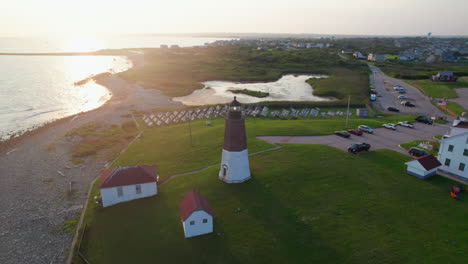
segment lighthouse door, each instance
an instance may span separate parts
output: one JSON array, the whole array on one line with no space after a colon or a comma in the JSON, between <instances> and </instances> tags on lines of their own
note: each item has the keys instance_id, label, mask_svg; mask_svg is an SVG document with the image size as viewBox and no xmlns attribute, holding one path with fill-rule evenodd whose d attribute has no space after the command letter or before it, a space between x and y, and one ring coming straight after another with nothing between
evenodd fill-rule
<instances>
[{"instance_id":1,"label":"lighthouse door","mask_svg":"<svg viewBox=\"0 0 468 264\"><path fill-rule=\"evenodd\" d=\"M226 165L223 165L222 169L223 169L222 173L222 177L225 178L227 175L227 169L228 169Z\"/></svg>"}]
</instances>

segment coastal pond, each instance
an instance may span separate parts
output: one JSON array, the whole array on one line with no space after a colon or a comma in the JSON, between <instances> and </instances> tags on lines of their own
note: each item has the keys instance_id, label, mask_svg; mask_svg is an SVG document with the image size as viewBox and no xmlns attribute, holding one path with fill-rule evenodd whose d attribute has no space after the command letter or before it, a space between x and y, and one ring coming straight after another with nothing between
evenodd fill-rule
<instances>
[{"instance_id":1,"label":"coastal pond","mask_svg":"<svg viewBox=\"0 0 468 264\"><path fill-rule=\"evenodd\" d=\"M265 101L328 101L335 100L335 98L313 96L313 88L305 81L311 78L328 78L324 75L284 75L278 80L274 82L240 83L221 81L208 81L203 83L205 87L195 91L189 95L181 97L174 97L173 100L188 105L196 105L219 104L231 102L234 95L243 103L255 103ZM244 89L268 93L268 96L261 98L239 93L234 93L229 90L242 90Z\"/></svg>"}]
</instances>

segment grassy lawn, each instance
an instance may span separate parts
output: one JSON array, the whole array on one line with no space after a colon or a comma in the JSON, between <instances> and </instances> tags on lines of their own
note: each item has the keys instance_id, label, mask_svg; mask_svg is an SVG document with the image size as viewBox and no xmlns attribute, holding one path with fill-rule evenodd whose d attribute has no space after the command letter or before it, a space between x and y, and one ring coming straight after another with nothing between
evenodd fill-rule
<instances>
[{"instance_id":1,"label":"grassy lawn","mask_svg":"<svg viewBox=\"0 0 468 264\"><path fill-rule=\"evenodd\" d=\"M401 147L408 150L412 147L416 147L420 148L419 145L422 142L426 142L429 140L417 140L413 141L400 144ZM423 148L422 148L431 154L432 154L436 156L438 154L438 150L440 143L437 141L429 141L433 147L433 149L431 150Z\"/></svg>"},{"instance_id":2,"label":"grassy lawn","mask_svg":"<svg viewBox=\"0 0 468 264\"><path fill-rule=\"evenodd\" d=\"M457 94L453 88L457 88L468 87L468 82L460 80L456 82L434 82L430 80L406 80L407 83L416 87L422 91L422 92L428 96L436 98L456 98Z\"/></svg>"},{"instance_id":3,"label":"grassy lawn","mask_svg":"<svg viewBox=\"0 0 468 264\"><path fill-rule=\"evenodd\" d=\"M157 165L162 180L174 174L195 170L220 162L220 154L222 149L224 130L224 119L214 119L211 126L205 126L205 121L192 122L192 147L190 144L189 127L188 123L171 126L147 129L141 138L134 142L125 153L120 156L112 166L139 164ZM271 119L246 119L249 153L273 147L269 144L254 137L264 135L319 135L330 134L337 130L345 129L345 118L327 119L272 120ZM395 122L407 119L413 119L411 116L392 115L384 118L349 118L349 127L354 128L362 124L368 125L372 127L378 127L387 122Z\"/></svg>"},{"instance_id":4,"label":"grassy lawn","mask_svg":"<svg viewBox=\"0 0 468 264\"><path fill-rule=\"evenodd\" d=\"M239 93L244 94L255 97L262 98L269 96L269 93L267 92L255 91L247 89L235 90L231 90L227 90L233 93Z\"/></svg>"},{"instance_id":5,"label":"grassy lawn","mask_svg":"<svg viewBox=\"0 0 468 264\"><path fill-rule=\"evenodd\" d=\"M433 102L434 105L446 114L451 115L447 109L454 113L456 116L460 116L463 112L466 112L466 110L456 102L447 101L447 106L445 107L440 106L435 102Z\"/></svg>"},{"instance_id":6,"label":"grassy lawn","mask_svg":"<svg viewBox=\"0 0 468 264\"><path fill-rule=\"evenodd\" d=\"M403 162L412 158L392 151L380 150L358 155L351 155L337 149L320 145L305 145L285 144L281 149L252 156L250 160L253 178L245 183L228 185L217 180L217 167L196 174L181 176L160 187L158 196L130 202L103 209L90 202L86 220L89 228L83 240L82 251L91 263L324 263L465 263L468 246L468 231L466 227L466 208L468 195L462 193L463 201L456 201L450 198L448 191L453 182L441 177L436 176L424 181L406 174ZM215 216L214 234L189 239L184 239L177 202L194 187L210 200ZM98 194L96 186L92 195ZM74 263L80 263L77 256Z\"/></svg>"}]
</instances>

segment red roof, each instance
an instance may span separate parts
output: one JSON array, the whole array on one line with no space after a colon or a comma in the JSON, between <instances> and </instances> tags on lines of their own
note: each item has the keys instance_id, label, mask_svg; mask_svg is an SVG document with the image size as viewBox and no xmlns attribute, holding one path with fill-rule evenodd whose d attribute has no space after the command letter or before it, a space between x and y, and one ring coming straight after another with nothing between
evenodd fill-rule
<instances>
[{"instance_id":1,"label":"red roof","mask_svg":"<svg viewBox=\"0 0 468 264\"><path fill-rule=\"evenodd\" d=\"M453 127L462 128L468 128L468 122L466 121L460 121L458 124L453 126Z\"/></svg>"},{"instance_id":2,"label":"red roof","mask_svg":"<svg viewBox=\"0 0 468 264\"><path fill-rule=\"evenodd\" d=\"M157 181L156 174L156 169L154 166L144 165L133 165L131 166L123 166L105 170L102 172L100 180L100 188L106 188L113 187L130 185L148 183Z\"/></svg>"},{"instance_id":3,"label":"red roof","mask_svg":"<svg viewBox=\"0 0 468 264\"><path fill-rule=\"evenodd\" d=\"M187 194L180 202L179 205L181 216L182 221L185 221L193 212L197 211L202 210L213 216L213 213L210 205L209 204L208 200L195 190L193 190Z\"/></svg>"},{"instance_id":4,"label":"red roof","mask_svg":"<svg viewBox=\"0 0 468 264\"><path fill-rule=\"evenodd\" d=\"M438 167L442 165L437 159L436 157L431 154L423 156L413 159L416 160L427 170L431 170Z\"/></svg>"}]
</instances>

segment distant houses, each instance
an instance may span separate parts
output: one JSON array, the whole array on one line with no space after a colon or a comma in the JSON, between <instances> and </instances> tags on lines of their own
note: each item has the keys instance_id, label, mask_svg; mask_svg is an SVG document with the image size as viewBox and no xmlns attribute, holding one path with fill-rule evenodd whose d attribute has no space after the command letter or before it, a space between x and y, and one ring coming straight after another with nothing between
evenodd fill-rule
<instances>
[{"instance_id":1,"label":"distant houses","mask_svg":"<svg viewBox=\"0 0 468 264\"><path fill-rule=\"evenodd\" d=\"M100 189L103 207L105 207L124 202L141 198L152 196L157 194L157 172L155 166L141 165L135 165L133 166L125 166L104 170L101 175L100 182Z\"/></svg>"},{"instance_id":2,"label":"distant houses","mask_svg":"<svg viewBox=\"0 0 468 264\"><path fill-rule=\"evenodd\" d=\"M407 173L411 175L415 176L421 179L425 179L436 174L437 170L441 165L441 164L437 158L430 154L431 155L427 155L420 157L417 158L405 163L407 166Z\"/></svg>"},{"instance_id":3,"label":"distant houses","mask_svg":"<svg viewBox=\"0 0 468 264\"><path fill-rule=\"evenodd\" d=\"M370 53L367 58L369 62L370 61L377 62L381 62L386 60L386 58L385 54L379 53Z\"/></svg>"},{"instance_id":4,"label":"distant houses","mask_svg":"<svg viewBox=\"0 0 468 264\"><path fill-rule=\"evenodd\" d=\"M187 238L201 235L206 234L213 232L213 219L214 215L208 200L195 190L192 190L180 201L179 206L181 219L185 237Z\"/></svg>"},{"instance_id":5,"label":"distant houses","mask_svg":"<svg viewBox=\"0 0 468 264\"><path fill-rule=\"evenodd\" d=\"M414 52L410 51L405 51L400 55L399 59L403 61L411 61L415 60L416 56Z\"/></svg>"},{"instance_id":6,"label":"distant houses","mask_svg":"<svg viewBox=\"0 0 468 264\"><path fill-rule=\"evenodd\" d=\"M361 53L362 52L356 51L354 53L353 51L353 56L357 59L364 59L367 57L365 56Z\"/></svg>"},{"instance_id":7,"label":"distant houses","mask_svg":"<svg viewBox=\"0 0 468 264\"><path fill-rule=\"evenodd\" d=\"M457 77L452 73L454 72L450 72L446 71L448 72L439 72L431 77L432 81L453 81L453 82L457 81Z\"/></svg>"},{"instance_id":8,"label":"distant houses","mask_svg":"<svg viewBox=\"0 0 468 264\"><path fill-rule=\"evenodd\" d=\"M341 53L344 54L351 54L352 56L353 52L350 50L342 50Z\"/></svg>"},{"instance_id":9,"label":"distant houses","mask_svg":"<svg viewBox=\"0 0 468 264\"><path fill-rule=\"evenodd\" d=\"M438 158L442 165L440 168L441 171L456 177L464 180L468 180L468 132L460 134L441 140L439 149Z\"/></svg>"}]
</instances>

